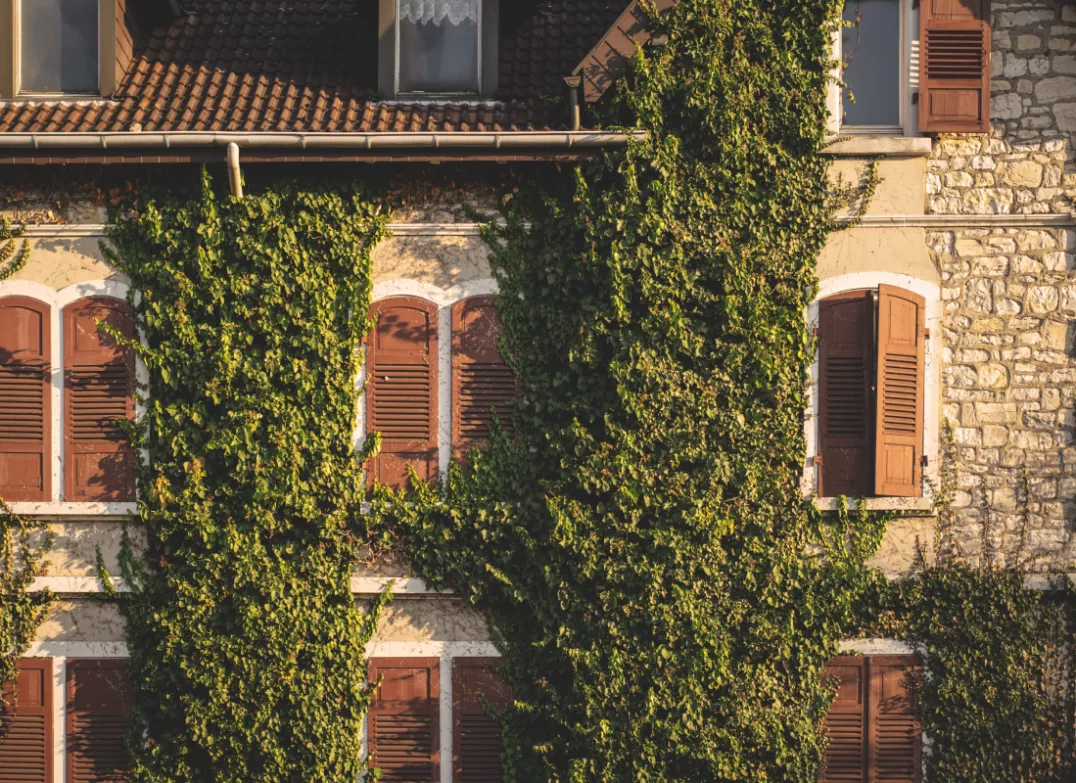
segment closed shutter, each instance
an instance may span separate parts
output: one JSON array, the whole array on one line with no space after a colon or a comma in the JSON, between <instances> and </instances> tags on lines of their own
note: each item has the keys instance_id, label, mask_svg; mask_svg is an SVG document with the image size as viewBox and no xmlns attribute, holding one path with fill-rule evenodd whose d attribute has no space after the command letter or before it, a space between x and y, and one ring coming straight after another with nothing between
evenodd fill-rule
<instances>
[{"instance_id":1,"label":"closed shutter","mask_svg":"<svg viewBox=\"0 0 1076 783\"><path fill-rule=\"evenodd\" d=\"M819 338L819 384L820 402L819 453L821 458L818 495L825 497L870 495L873 489L872 455L874 332L874 292L869 290L842 293L820 301Z\"/></svg>"},{"instance_id":2,"label":"closed shutter","mask_svg":"<svg viewBox=\"0 0 1076 783\"><path fill-rule=\"evenodd\" d=\"M829 739L822 778L823 783L867 783L867 712L868 684L866 659L861 657L838 657L831 660L824 669L823 678L837 681L838 693L825 719L824 728Z\"/></svg>"},{"instance_id":3,"label":"closed shutter","mask_svg":"<svg viewBox=\"0 0 1076 783\"><path fill-rule=\"evenodd\" d=\"M453 662L453 717L454 783L499 783L503 782L501 725L487 714L483 700L496 708L504 707L511 700L510 690L502 678L490 668L500 661L495 658L455 658Z\"/></svg>"},{"instance_id":4,"label":"closed shutter","mask_svg":"<svg viewBox=\"0 0 1076 783\"><path fill-rule=\"evenodd\" d=\"M8 501L47 501L51 499L51 397L50 358L51 348L50 309L45 305L29 298L7 297L0 300L0 497Z\"/></svg>"},{"instance_id":5,"label":"closed shutter","mask_svg":"<svg viewBox=\"0 0 1076 783\"><path fill-rule=\"evenodd\" d=\"M922 67L920 76L919 131L925 133L948 132L988 132L990 128L990 67L991 37L989 0L923 0L920 6L920 43Z\"/></svg>"},{"instance_id":6,"label":"closed shutter","mask_svg":"<svg viewBox=\"0 0 1076 783\"><path fill-rule=\"evenodd\" d=\"M433 658L397 659L375 658L369 661L369 676L372 683L381 678L368 714L368 736L370 752L370 765L381 769L383 783L433 783L440 780L439 683L439 659Z\"/></svg>"},{"instance_id":7,"label":"closed shutter","mask_svg":"<svg viewBox=\"0 0 1076 783\"><path fill-rule=\"evenodd\" d=\"M125 662L121 660L96 660L79 659L67 661L67 736L66 740L67 783L118 783L131 780L129 758L125 742L131 703L130 689L125 674Z\"/></svg>"},{"instance_id":8,"label":"closed shutter","mask_svg":"<svg viewBox=\"0 0 1076 783\"><path fill-rule=\"evenodd\" d=\"M917 658L911 655L876 656L870 658L870 736L868 764L873 773L869 783L918 783L923 770L922 756L922 740L911 694L908 689L909 678L918 666Z\"/></svg>"},{"instance_id":9,"label":"closed shutter","mask_svg":"<svg viewBox=\"0 0 1076 783\"><path fill-rule=\"evenodd\" d=\"M876 446L874 495L879 496L921 497L921 467L924 407L924 375L925 299L899 288L883 285L879 287L878 326L877 396L875 434Z\"/></svg>"},{"instance_id":10,"label":"closed shutter","mask_svg":"<svg viewBox=\"0 0 1076 783\"><path fill-rule=\"evenodd\" d=\"M492 296L478 296L456 303L452 310L453 349L452 354L453 386L453 449L458 458L464 456L472 446L481 447L488 445L494 416L505 431L512 433L511 407L518 390L516 378L503 359L498 346L498 337L502 330Z\"/></svg>"},{"instance_id":11,"label":"closed shutter","mask_svg":"<svg viewBox=\"0 0 1076 783\"><path fill-rule=\"evenodd\" d=\"M52 663L50 659L24 659L17 662L16 694L8 685L4 690L4 702L3 727L0 731L0 783L52 783L52 718L53 714L52 693ZM12 705L12 695L16 697Z\"/></svg>"},{"instance_id":12,"label":"closed shutter","mask_svg":"<svg viewBox=\"0 0 1076 783\"><path fill-rule=\"evenodd\" d=\"M367 433L380 432L382 436L382 452L368 464L369 480L402 490L408 483L408 465L412 466L421 479L432 482L437 476L437 365L438 361L437 308L433 303L415 297L398 297L375 302L371 313L376 322L368 339L367 364L370 378L367 388Z\"/></svg>"},{"instance_id":13,"label":"closed shutter","mask_svg":"<svg viewBox=\"0 0 1076 783\"><path fill-rule=\"evenodd\" d=\"M131 501L135 499L133 454L126 435L116 421L134 418L133 381L133 355L97 328L97 321L107 322L129 338L133 333L133 316L126 303L108 298L81 299L64 309L65 409L65 493L67 501Z\"/></svg>"}]
</instances>

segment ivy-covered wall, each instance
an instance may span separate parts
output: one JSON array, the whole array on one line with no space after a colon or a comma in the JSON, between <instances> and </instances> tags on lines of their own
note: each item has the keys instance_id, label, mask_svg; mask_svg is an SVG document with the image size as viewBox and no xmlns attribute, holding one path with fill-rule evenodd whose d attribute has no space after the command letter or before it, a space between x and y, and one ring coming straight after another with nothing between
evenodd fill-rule
<instances>
[{"instance_id":1,"label":"ivy-covered wall","mask_svg":"<svg viewBox=\"0 0 1076 783\"><path fill-rule=\"evenodd\" d=\"M143 508L148 551L134 546L125 573L138 590L120 602L66 597L38 632L39 639L129 639L139 699L133 736L140 780L353 780L366 701L362 648L368 641L473 639L493 631L517 703L507 713L507 767L516 780L817 780L824 742L817 725L832 695L818 680L819 667L843 639L884 635L917 645L925 655L921 716L931 742L929 781L1072 780L1071 594L1026 589L1023 572L970 568L945 556L1034 543L1055 554L1066 522L1068 422L1060 401L1035 408L1032 393L981 382L950 383L946 413L1014 404L1007 439L1048 430L1050 443L1021 453L1033 473L1029 503L1017 475L990 461L986 419L960 420L945 504L916 520L814 513L801 504L806 369L814 353L803 313L840 243L854 256L855 271L878 271L863 259L861 238L884 266L901 267L915 241L917 269L942 275L951 312L947 362L1068 365L1006 349L1069 351L1058 343L1063 305L1024 325L1023 316L968 307L988 287L992 304L1067 281L1053 268L1068 233L1050 231L1058 246L1011 251L990 239L1020 238L1017 229L978 234L869 227L836 234L821 154L831 2L680 3L666 21L669 45L654 50L625 84L619 107L653 133L625 154L582 164L579 168L486 172L485 188L460 192L434 185L387 197L367 187L369 175L341 171L328 188L266 176L240 204L206 186L147 201L140 188L122 213L112 266L96 253L96 239L39 241L20 277L57 289L84 280L124 274L143 294L141 314L151 380ZM352 453L355 354L373 284L397 280L447 287L497 273L507 351L524 384L516 437L403 504L379 496L367 516ZM384 574L417 573L460 598L357 607L345 584L358 562ZM470 218L462 201L506 206L509 226L480 238L383 237L390 210L394 220L449 224ZM118 536L86 520L64 522L51 574L87 575L88 553ZM891 161L870 213L918 215L934 182L924 172L921 208L895 171L922 165ZM920 577L892 588L865 564L899 529L898 555L910 563L920 546L928 553ZM93 223L112 200L17 199L31 214ZM979 140L1008 170L1046 149L1017 152L998 138ZM936 146L931 173L954 173L943 187L964 188L956 155ZM1040 403L1054 370L1039 365Z\"/></svg>"}]
</instances>

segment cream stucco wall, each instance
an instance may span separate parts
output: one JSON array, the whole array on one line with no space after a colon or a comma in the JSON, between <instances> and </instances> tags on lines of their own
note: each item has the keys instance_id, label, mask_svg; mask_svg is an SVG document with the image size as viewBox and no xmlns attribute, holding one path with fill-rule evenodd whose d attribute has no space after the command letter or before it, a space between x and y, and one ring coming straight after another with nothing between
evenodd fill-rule
<instances>
[{"instance_id":1,"label":"cream stucco wall","mask_svg":"<svg viewBox=\"0 0 1076 783\"><path fill-rule=\"evenodd\" d=\"M489 628L482 615L465 601L441 597L396 597L385 606L373 642L458 641L489 641L491 637Z\"/></svg>"},{"instance_id":2,"label":"cream stucco wall","mask_svg":"<svg viewBox=\"0 0 1076 783\"><path fill-rule=\"evenodd\" d=\"M55 603L48 617L37 630L35 641L46 642L120 642L125 640L125 622L116 603L87 596L82 596L75 598L62 598Z\"/></svg>"},{"instance_id":3,"label":"cream stucco wall","mask_svg":"<svg viewBox=\"0 0 1076 783\"><path fill-rule=\"evenodd\" d=\"M838 231L831 234L817 262L817 275L820 280L858 272L889 272L907 275L934 283L939 283L939 274L930 257L926 242L926 230L922 227L884 226L863 226Z\"/></svg>"}]
</instances>

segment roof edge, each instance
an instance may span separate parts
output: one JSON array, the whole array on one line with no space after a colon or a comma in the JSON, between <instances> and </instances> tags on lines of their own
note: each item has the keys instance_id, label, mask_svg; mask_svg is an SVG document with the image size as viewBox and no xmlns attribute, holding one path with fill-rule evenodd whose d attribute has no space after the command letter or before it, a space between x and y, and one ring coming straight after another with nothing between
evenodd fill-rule
<instances>
[{"instance_id":1,"label":"roof edge","mask_svg":"<svg viewBox=\"0 0 1076 783\"><path fill-rule=\"evenodd\" d=\"M444 133L400 132L384 133L176 132L64 132L0 133L0 149L39 150L60 148L70 150L155 149L226 147L232 143L247 149L442 149L446 148L493 149L526 147L531 148L592 148L625 146L632 140L639 140L646 134L641 131L598 131L450 132Z\"/></svg>"},{"instance_id":2,"label":"roof edge","mask_svg":"<svg viewBox=\"0 0 1076 783\"><path fill-rule=\"evenodd\" d=\"M609 87L622 75L635 51L635 46L645 44L651 37L645 18L638 10L639 0L633 0L602 38L573 70L571 74L583 77L583 100L587 103L597 102ZM659 11L665 11L675 5L679 0L652 0Z\"/></svg>"}]
</instances>

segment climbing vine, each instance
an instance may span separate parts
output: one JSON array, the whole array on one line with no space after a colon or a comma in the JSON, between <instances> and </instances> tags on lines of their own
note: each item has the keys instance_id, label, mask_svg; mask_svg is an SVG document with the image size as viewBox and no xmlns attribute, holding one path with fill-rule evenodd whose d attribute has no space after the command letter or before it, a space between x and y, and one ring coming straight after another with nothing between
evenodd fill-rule
<instances>
[{"instance_id":1,"label":"climbing vine","mask_svg":"<svg viewBox=\"0 0 1076 783\"><path fill-rule=\"evenodd\" d=\"M524 187L510 200L507 228L490 230L507 354L523 385L513 440L503 436L465 468L454 467L447 488L420 488L407 503L383 507L409 541L421 574L470 598L493 617L516 702L503 718L513 738L505 763L516 780L601 781L817 781L824 743L818 726L832 696L817 675L843 634L854 627L856 609L880 591L880 578L862 564L881 536L873 517L845 513L842 536L803 503L805 380L813 349L803 314L815 291L815 260L833 226L822 145L830 42L839 4L813 2L680 2L655 23L667 43L639 55L619 94L620 110L649 135L622 154L578 166L570 175Z\"/></svg>"},{"instance_id":2,"label":"climbing vine","mask_svg":"<svg viewBox=\"0 0 1076 783\"><path fill-rule=\"evenodd\" d=\"M29 592L34 577L39 576L53 544L53 534L15 514L7 503L0 499L0 687L16 687L16 662L29 646L37 629L49 611L53 598L49 591ZM0 699L0 739L10 727L11 707L14 702Z\"/></svg>"},{"instance_id":3,"label":"climbing vine","mask_svg":"<svg viewBox=\"0 0 1076 783\"><path fill-rule=\"evenodd\" d=\"M7 218L0 218L0 282L8 279L21 270L28 260L30 247L28 240L16 241L21 238L24 230L21 226L13 228Z\"/></svg>"},{"instance_id":4,"label":"climbing vine","mask_svg":"<svg viewBox=\"0 0 1076 783\"><path fill-rule=\"evenodd\" d=\"M814 349L803 314L815 293L815 259L833 229L835 206L856 193L829 185L822 150L831 35L839 22L838 0L680 2L653 24L663 43L638 54L608 113L648 132L623 152L515 182L504 225L488 227L507 357L523 385L511 435L499 431L488 449L451 466L445 485L417 484L408 498L380 488L365 516L359 463L378 446L352 453L361 339L370 326L371 250L385 231L379 196L359 186L274 185L238 201L218 195L208 177L189 189L130 194L116 216L110 260L130 278L147 375L146 416L131 437L149 458L140 465L140 514L149 538L144 554L127 545L120 563L132 593L117 595L126 617L136 704L131 739L138 781L351 781L361 772L361 721L369 702L363 654L381 605L357 608L348 585L360 541L405 542L417 570L436 587L449 587L489 615L515 701L503 712L506 772L515 781L817 781L826 743L819 726L833 695L818 674L840 639L874 630L913 642L927 653L920 714L933 743L928 765L940 781L1071 780L1071 600L1028 591L1019 572L971 568L947 558L897 587L868 565L889 519L846 504L825 516L803 501L805 387ZM860 192L867 201L879 179L872 164Z\"/></svg>"},{"instance_id":5,"label":"climbing vine","mask_svg":"<svg viewBox=\"0 0 1076 783\"><path fill-rule=\"evenodd\" d=\"M1020 544L1008 563L997 553L989 514L982 514L978 563L960 556L954 541L956 469L960 460L947 423L942 429L939 481L934 489L936 530L932 551L920 551L921 571L912 579L891 585L878 606L872 608L864 635L881 635L905 640L923 652L924 675L914 683L923 731L931 740L926 760L926 779L934 783L990 783L999 780L1063 783L1076 777L1076 590L1063 574L1038 579L1046 584L1028 585L1030 560L1023 553L1031 518L1027 471L1017 489Z\"/></svg>"},{"instance_id":6,"label":"climbing vine","mask_svg":"<svg viewBox=\"0 0 1076 783\"><path fill-rule=\"evenodd\" d=\"M365 526L360 510L363 492L353 441L361 340L367 329L372 286L370 252L386 231L378 196L357 186L281 184L239 200L218 195L207 174L194 187L132 193L116 216L108 255L139 293L132 301L143 342L133 344L148 371L144 418L132 441L149 457L140 467L139 513L149 540L144 555L127 546L120 564L133 592L120 596L130 648L129 671L136 699L131 737L136 781L164 783L226 781L346 781L361 772L361 722L369 701L364 654L384 599L362 610L351 595L350 578Z\"/></svg>"}]
</instances>

